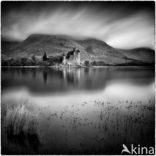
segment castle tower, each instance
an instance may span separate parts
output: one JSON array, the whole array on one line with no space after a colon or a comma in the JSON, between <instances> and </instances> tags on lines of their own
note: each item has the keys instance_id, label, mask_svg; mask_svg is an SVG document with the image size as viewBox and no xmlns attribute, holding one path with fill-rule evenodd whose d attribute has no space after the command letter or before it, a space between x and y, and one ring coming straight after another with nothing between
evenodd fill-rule
<instances>
[{"instance_id":1,"label":"castle tower","mask_svg":"<svg viewBox=\"0 0 156 156\"><path fill-rule=\"evenodd\" d=\"M77 56L77 52L78 51L74 50L74 58L73 59L75 60L73 60L75 63L76 65Z\"/></svg>"},{"instance_id":2,"label":"castle tower","mask_svg":"<svg viewBox=\"0 0 156 156\"><path fill-rule=\"evenodd\" d=\"M81 62L80 57L80 51L78 50L76 50L77 57L76 58L76 64L79 65L80 65Z\"/></svg>"},{"instance_id":3,"label":"castle tower","mask_svg":"<svg viewBox=\"0 0 156 156\"><path fill-rule=\"evenodd\" d=\"M65 54L63 56L63 63L62 61L63 65L66 65L67 62Z\"/></svg>"}]
</instances>

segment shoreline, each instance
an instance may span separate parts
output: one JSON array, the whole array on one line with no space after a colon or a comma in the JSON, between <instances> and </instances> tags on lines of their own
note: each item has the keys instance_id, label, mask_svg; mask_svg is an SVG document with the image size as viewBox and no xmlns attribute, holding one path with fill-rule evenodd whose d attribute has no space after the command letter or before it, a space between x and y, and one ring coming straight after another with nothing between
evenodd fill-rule
<instances>
[{"instance_id":1,"label":"shoreline","mask_svg":"<svg viewBox=\"0 0 156 156\"><path fill-rule=\"evenodd\" d=\"M153 68L154 70L155 66L149 66L145 65L139 66L128 66L122 65L124 66L118 65L108 65L104 66L1 66L1 68L91 68L89 69L94 68L96 69L97 68L114 67L122 67L120 68L126 67L124 68L129 67L133 68L140 67L149 67L151 70Z\"/></svg>"}]
</instances>

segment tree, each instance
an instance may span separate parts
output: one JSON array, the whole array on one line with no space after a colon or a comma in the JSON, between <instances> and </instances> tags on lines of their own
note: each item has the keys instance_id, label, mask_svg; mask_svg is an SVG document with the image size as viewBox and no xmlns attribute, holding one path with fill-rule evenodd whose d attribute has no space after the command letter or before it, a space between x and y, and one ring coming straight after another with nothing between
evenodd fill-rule
<instances>
[{"instance_id":1,"label":"tree","mask_svg":"<svg viewBox=\"0 0 156 156\"><path fill-rule=\"evenodd\" d=\"M21 58L21 65L24 66L26 65L27 58L23 57L25 58Z\"/></svg>"},{"instance_id":2,"label":"tree","mask_svg":"<svg viewBox=\"0 0 156 156\"><path fill-rule=\"evenodd\" d=\"M87 59L84 63L85 66L89 66L90 64L88 60Z\"/></svg>"},{"instance_id":3,"label":"tree","mask_svg":"<svg viewBox=\"0 0 156 156\"><path fill-rule=\"evenodd\" d=\"M46 61L47 60L47 56L46 52L44 52L43 59L43 61Z\"/></svg>"},{"instance_id":4,"label":"tree","mask_svg":"<svg viewBox=\"0 0 156 156\"><path fill-rule=\"evenodd\" d=\"M35 56L34 54L31 58L31 65L34 65L32 66L36 65L37 61L36 57Z\"/></svg>"},{"instance_id":5,"label":"tree","mask_svg":"<svg viewBox=\"0 0 156 156\"><path fill-rule=\"evenodd\" d=\"M36 62L36 60L35 55L32 55L31 59L35 62Z\"/></svg>"},{"instance_id":6,"label":"tree","mask_svg":"<svg viewBox=\"0 0 156 156\"><path fill-rule=\"evenodd\" d=\"M94 66L98 65L97 64L96 61L93 61L92 64Z\"/></svg>"}]
</instances>

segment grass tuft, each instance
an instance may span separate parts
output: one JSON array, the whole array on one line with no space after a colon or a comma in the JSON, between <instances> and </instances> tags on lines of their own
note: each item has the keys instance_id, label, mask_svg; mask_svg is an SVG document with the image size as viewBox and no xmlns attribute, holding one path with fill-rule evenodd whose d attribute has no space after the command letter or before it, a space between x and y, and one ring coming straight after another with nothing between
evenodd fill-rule
<instances>
[{"instance_id":1,"label":"grass tuft","mask_svg":"<svg viewBox=\"0 0 156 156\"><path fill-rule=\"evenodd\" d=\"M25 103L18 104L14 104L13 103L9 104L3 104L2 115L2 126L4 129L4 130L8 144L13 144L22 148L24 148L24 151L28 151L29 150L34 152L37 151L40 144L40 141L39 141L37 129L38 129L38 124L36 116L32 114L32 112L27 108Z\"/></svg>"}]
</instances>

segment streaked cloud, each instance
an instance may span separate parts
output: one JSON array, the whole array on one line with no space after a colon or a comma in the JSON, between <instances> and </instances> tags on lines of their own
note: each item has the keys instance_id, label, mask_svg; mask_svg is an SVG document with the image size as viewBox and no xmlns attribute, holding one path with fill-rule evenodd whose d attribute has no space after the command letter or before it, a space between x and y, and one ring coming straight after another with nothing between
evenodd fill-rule
<instances>
[{"instance_id":1,"label":"streaked cloud","mask_svg":"<svg viewBox=\"0 0 156 156\"><path fill-rule=\"evenodd\" d=\"M45 6L45 9L37 10L33 9L34 6L32 6L30 12L28 12L29 4L26 9L22 9L14 8L9 10L8 12L2 13L2 36L9 38L15 39L22 40L26 39L29 35L36 33L45 34L60 34L72 36L79 38L89 38L87 37L96 38L102 40L106 42L112 46L119 48L124 48L147 47L154 48L154 19L151 13L148 9L133 10L126 10L129 12L124 14L125 9L124 6L118 7L114 9L110 7L104 7L104 8L97 6L93 7L92 5L81 5L77 7L72 8L72 5L68 5L67 7L60 5L50 8L50 6ZM2 5L2 7L8 7L6 6Z\"/></svg>"}]
</instances>

